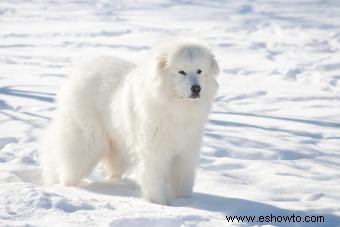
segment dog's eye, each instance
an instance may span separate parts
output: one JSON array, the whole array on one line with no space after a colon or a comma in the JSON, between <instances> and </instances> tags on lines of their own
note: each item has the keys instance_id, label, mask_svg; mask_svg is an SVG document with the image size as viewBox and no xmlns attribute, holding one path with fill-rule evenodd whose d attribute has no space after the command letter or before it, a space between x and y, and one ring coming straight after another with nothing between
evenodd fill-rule
<instances>
[{"instance_id":1,"label":"dog's eye","mask_svg":"<svg viewBox=\"0 0 340 227\"><path fill-rule=\"evenodd\" d=\"M177 72L183 75L186 75L186 71L185 73L182 69L181 71Z\"/></svg>"},{"instance_id":2,"label":"dog's eye","mask_svg":"<svg viewBox=\"0 0 340 227\"><path fill-rule=\"evenodd\" d=\"M197 71L197 74L201 74L202 72L199 68Z\"/></svg>"}]
</instances>

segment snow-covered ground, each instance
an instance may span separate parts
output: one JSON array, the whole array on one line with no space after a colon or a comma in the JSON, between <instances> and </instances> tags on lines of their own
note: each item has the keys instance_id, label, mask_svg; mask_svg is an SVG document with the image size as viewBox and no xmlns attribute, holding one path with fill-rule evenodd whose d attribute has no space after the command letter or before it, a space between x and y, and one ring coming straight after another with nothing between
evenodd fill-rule
<instances>
[{"instance_id":1,"label":"snow-covered ground","mask_svg":"<svg viewBox=\"0 0 340 227\"><path fill-rule=\"evenodd\" d=\"M269 224L276 226L340 226L340 2L336 0L241 0L235 1L147 0L70 0L9 0L0 2L0 226L214 226L248 226ZM48 187L41 186L39 164L37 160L38 138L49 121L53 110L55 94L68 76L73 62L85 55L96 53L116 55L138 62L151 46L161 40L176 35L189 35L201 37L214 45L217 58L221 66L221 73L219 77L220 89L206 130L193 198L173 201L173 206L162 206L149 203L139 198L139 189L131 179L126 179L118 184L103 182L99 167L81 187L74 188L57 185ZM326 223L228 223L225 215L272 215L323 215Z\"/></svg>"}]
</instances>

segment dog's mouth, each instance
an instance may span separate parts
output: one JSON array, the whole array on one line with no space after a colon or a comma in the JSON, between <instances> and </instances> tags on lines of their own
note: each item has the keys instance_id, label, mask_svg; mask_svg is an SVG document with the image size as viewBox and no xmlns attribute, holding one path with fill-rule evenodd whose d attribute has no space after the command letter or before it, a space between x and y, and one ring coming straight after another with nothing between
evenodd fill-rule
<instances>
[{"instance_id":1,"label":"dog's mouth","mask_svg":"<svg viewBox=\"0 0 340 227\"><path fill-rule=\"evenodd\" d=\"M200 95L193 95L189 97L185 97L181 96L180 98L183 100L191 101L198 100L200 99Z\"/></svg>"},{"instance_id":2,"label":"dog's mouth","mask_svg":"<svg viewBox=\"0 0 340 227\"><path fill-rule=\"evenodd\" d=\"M200 95L198 94L192 94L190 97L190 99L195 99L200 98Z\"/></svg>"},{"instance_id":3,"label":"dog's mouth","mask_svg":"<svg viewBox=\"0 0 340 227\"><path fill-rule=\"evenodd\" d=\"M188 97L188 96L179 95L175 92L174 91L174 95L183 100L189 100L187 101L193 100L191 101L195 100L199 100L201 96L199 95L201 94L190 94L192 95Z\"/></svg>"}]
</instances>

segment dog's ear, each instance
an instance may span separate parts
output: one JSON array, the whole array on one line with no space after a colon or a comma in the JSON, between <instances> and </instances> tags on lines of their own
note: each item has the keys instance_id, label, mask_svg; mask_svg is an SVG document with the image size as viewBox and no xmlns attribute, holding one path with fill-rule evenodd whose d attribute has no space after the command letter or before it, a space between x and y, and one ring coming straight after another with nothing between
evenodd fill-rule
<instances>
[{"instance_id":1,"label":"dog's ear","mask_svg":"<svg viewBox=\"0 0 340 227\"><path fill-rule=\"evenodd\" d=\"M218 64L214 56L213 56L211 60L211 67L213 76L216 77L218 76L220 69Z\"/></svg>"},{"instance_id":2,"label":"dog's ear","mask_svg":"<svg viewBox=\"0 0 340 227\"><path fill-rule=\"evenodd\" d=\"M157 71L160 72L165 69L168 63L168 56L165 54L161 54L163 55L160 55L156 57L157 67Z\"/></svg>"}]
</instances>

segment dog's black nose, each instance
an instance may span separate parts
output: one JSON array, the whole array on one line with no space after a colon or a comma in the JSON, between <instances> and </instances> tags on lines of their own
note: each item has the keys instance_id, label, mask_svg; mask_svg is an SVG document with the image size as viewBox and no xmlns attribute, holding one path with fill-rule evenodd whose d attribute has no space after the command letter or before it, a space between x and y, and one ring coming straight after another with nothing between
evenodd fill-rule
<instances>
[{"instance_id":1,"label":"dog's black nose","mask_svg":"<svg viewBox=\"0 0 340 227\"><path fill-rule=\"evenodd\" d=\"M198 85L194 85L191 87L192 95L194 96L198 96L201 90L201 87Z\"/></svg>"}]
</instances>

